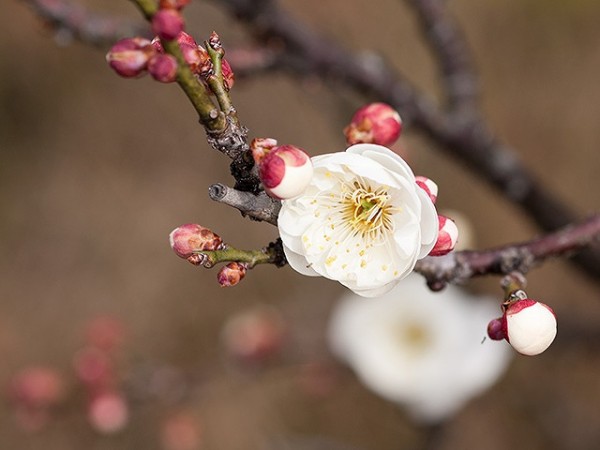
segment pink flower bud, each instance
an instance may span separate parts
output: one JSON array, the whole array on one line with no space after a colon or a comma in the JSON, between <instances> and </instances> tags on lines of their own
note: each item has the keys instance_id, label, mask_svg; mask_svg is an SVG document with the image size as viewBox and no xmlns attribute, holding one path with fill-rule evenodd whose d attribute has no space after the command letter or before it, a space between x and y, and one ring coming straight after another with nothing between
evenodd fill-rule
<instances>
[{"instance_id":1,"label":"pink flower bud","mask_svg":"<svg viewBox=\"0 0 600 450\"><path fill-rule=\"evenodd\" d=\"M117 392L108 391L95 396L90 403L88 409L88 419L93 428L97 431L104 434L112 434L121 431L127 424L129 420L129 408L123 395Z\"/></svg>"},{"instance_id":2,"label":"pink flower bud","mask_svg":"<svg viewBox=\"0 0 600 450\"><path fill-rule=\"evenodd\" d=\"M234 78L234 73L230 65L227 60L223 59L221 61L222 75L226 90L230 90L233 87L235 79Z\"/></svg>"},{"instance_id":3,"label":"pink flower bud","mask_svg":"<svg viewBox=\"0 0 600 450\"><path fill-rule=\"evenodd\" d=\"M172 40L178 37L178 35L184 30L184 20L181 14L175 9L160 9L152 18L152 31L162 39L168 40Z\"/></svg>"},{"instance_id":4,"label":"pink flower bud","mask_svg":"<svg viewBox=\"0 0 600 450\"><path fill-rule=\"evenodd\" d=\"M259 176L266 192L272 197L279 199L289 199L300 195L306 188L310 182L313 174L313 168L312 163L308 155L302 150L294 146L288 145L284 145L276 148L269 152L261 161L259 167Z\"/></svg>"},{"instance_id":5,"label":"pink flower bud","mask_svg":"<svg viewBox=\"0 0 600 450\"><path fill-rule=\"evenodd\" d=\"M226 265L219 271L217 276L218 282L222 287L228 287L237 285L245 276L247 271L247 267L245 264L236 262L231 262Z\"/></svg>"},{"instance_id":6,"label":"pink flower bud","mask_svg":"<svg viewBox=\"0 0 600 450\"><path fill-rule=\"evenodd\" d=\"M87 342L92 346L106 352L111 352L119 348L124 341L125 333L125 328L123 323L118 318L108 315L101 315L96 317L95 317L86 324L85 333Z\"/></svg>"},{"instance_id":7,"label":"pink flower bud","mask_svg":"<svg viewBox=\"0 0 600 450\"><path fill-rule=\"evenodd\" d=\"M384 103L372 103L359 109L353 116L350 124L343 130L348 144L352 145L360 143L372 143L387 146L391 145L399 138L402 128L402 122L398 113L390 106Z\"/></svg>"},{"instance_id":8,"label":"pink flower bud","mask_svg":"<svg viewBox=\"0 0 600 450\"><path fill-rule=\"evenodd\" d=\"M156 54L148 61L148 71L153 78L159 82L168 83L175 81L177 73L177 61L172 55L164 54Z\"/></svg>"},{"instance_id":9,"label":"pink flower bud","mask_svg":"<svg viewBox=\"0 0 600 450\"><path fill-rule=\"evenodd\" d=\"M168 418L161 424L161 441L163 450L198 450L202 445L202 429L198 421L191 413L185 412L180 412Z\"/></svg>"},{"instance_id":10,"label":"pink flower bud","mask_svg":"<svg viewBox=\"0 0 600 450\"><path fill-rule=\"evenodd\" d=\"M456 244L458 237L458 229L453 220L442 215L438 215L439 225L439 229L438 238L433 248L429 254L431 256L442 256L453 250Z\"/></svg>"},{"instance_id":11,"label":"pink flower bud","mask_svg":"<svg viewBox=\"0 0 600 450\"><path fill-rule=\"evenodd\" d=\"M73 364L77 378L85 385L89 388L96 391L104 389L112 384L114 380L114 369L113 364L107 354L93 347L87 347L76 353L73 359Z\"/></svg>"},{"instance_id":12,"label":"pink flower bud","mask_svg":"<svg viewBox=\"0 0 600 450\"><path fill-rule=\"evenodd\" d=\"M185 224L175 229L170 233L169 238L170 244L172 248L179 257L186 259L193 255L195 251L209 251L216 250L222 247L223 243L221 238L210 230L197 224Z\"/></svg>"},{"instance_id":13,"label":"pink flower bud","mask_svg":"<svg viewBox=\"0 0 600 450\"><path fill-rule=\"evenodd\" d=\"M438 191L438 187L436 183L432 180L426 177L422 176L416 176L415 179L418 186L425 191L430 198L434 205L437 199Z\"/></svg>"},{"instance_id":14,"label":"pink flower bud","mask_svg":"<svg viewBox=\"0 0 600 450\"><path fill-rule=\"evenodd\" d=\"M554 340L557 332L557 323L555 315L553 311L549 306L531 299L524 299L512 302L508 305L502 318L502 328L507 340L516 351L522 354L531 356L539 354L546 350Z\"/></svg>"},{"instance_id":15,"label":"pink flower bud","mask_svg":"<svg viewBox=\"0 0 600 450\"><path fill-rule=\"evenodd\" d=\"M493 320L489 322L487 329L488 336L493 340L499 340L506 339L506 335L505 335L503 322L502 318L493 319Z\"/></svg>"},{"instance_id":16,"label":"pink flower bud","mask_svg":"<svg viewBox=\"0 0 600 450\"><path fill-rule=\"evenodd\" d=\"M256 138L251 141L250 148L253 158L256 164L260 164L263 158L272 150L277 146L277 140L270 138Z\"/></svg>"},{"instance_id":17,"label":"pink flower bud","mask_svg":"<svg viewBox=\"0 0 600 450\"><path fill-rule=\"evenodd\" d=\"M153 53L151 42L146 39L137 37L124 39L117 42L106 55L106 59L110 67L121 76L126 77L135 77L141 75L146 68L149 60Z\"/></svg>"}]
</instances>

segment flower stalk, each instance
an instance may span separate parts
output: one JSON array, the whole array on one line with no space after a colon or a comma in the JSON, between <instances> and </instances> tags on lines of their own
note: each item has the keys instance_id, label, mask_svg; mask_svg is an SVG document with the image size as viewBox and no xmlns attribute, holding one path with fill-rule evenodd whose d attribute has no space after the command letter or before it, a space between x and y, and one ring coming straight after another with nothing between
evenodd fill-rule
<instances>
[{"instance_id":1,"label":"flower stalk","mask_svg":"<svg viewBox=\"0 0 600 450\"><path fill-rule=\"evenodd\" d=\"M200 265L206 268L211 268L220 263L227 263L234 262L243 263L250 269L259 264L274 264L278 266L285 264L282 260L282 253L280 241L269 245L269 246L259 250L243 250L228 246L223 249L208 251L194 251L193 256L188 259L193 265Z\"/></svg>"}]
</instances>

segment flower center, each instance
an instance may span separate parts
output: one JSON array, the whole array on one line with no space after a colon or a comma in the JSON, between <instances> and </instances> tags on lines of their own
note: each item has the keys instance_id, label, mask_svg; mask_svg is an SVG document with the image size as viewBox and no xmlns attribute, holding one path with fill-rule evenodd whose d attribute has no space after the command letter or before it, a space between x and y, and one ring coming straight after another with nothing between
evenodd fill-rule
<instances>
[{"instance_id":1,"label":"flower center","mask_svg":"<svg viewBox=\"0 0 600 450\"><path fill-rule=\"evenodd\" d=\"M344 206L344 215L343 219L349 223L353 229L364 237L369 237L374 239L382 235L383 231L391 230L394 226L390 216L395 208L390 203L390 197L384 186L374 190L367 186L363 186L355 181L353 190L345 192L342 198L342 202Z\"/></svg>"}]
</instances>

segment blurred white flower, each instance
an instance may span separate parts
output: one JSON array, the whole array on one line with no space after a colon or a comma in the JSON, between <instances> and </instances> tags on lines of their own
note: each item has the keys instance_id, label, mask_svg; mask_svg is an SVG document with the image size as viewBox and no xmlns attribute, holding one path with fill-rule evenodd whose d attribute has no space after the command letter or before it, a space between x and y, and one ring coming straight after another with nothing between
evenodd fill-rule
<instances>
[{"instance_id":1,"label":"blurred white flower","mask_svg":"<svg viewBox=\"0 0 600 450\"><path fill-rule=\"evenodd\" d=\"M403 159L385 147L373 144L357 144L342 152L312 157L314 172L311 182L302 195L282 202L278 225L286 256L292 268L306 275L321 276L338 281L361 296L372 297L387 292L412 271L417 260L427 255L435 244L438 234L438 217L435 207L426 192L417 186L413 172Z\"/></svg>"},{"instance_id":2,"label":"blurred white flower","mask_svg":"<svg viewBox=\"0 0 600 450\"><path fill-rule=\"evenodd\" d=\"M329 331L330 346L335 354L350 365L365 385L379 395L406 408L416 420L431 423L440 421L455 413L470 399L490 387L505 370L511 356L510 346L484 339L489 318L497 313L498 303L481 298L475 298L459 288L450 286L440 293L430 292L423 278L417 275L412 275L400 283L393 291L380 298L368 300L347 293L334 310Z\"/></svg>"}]
</instances>

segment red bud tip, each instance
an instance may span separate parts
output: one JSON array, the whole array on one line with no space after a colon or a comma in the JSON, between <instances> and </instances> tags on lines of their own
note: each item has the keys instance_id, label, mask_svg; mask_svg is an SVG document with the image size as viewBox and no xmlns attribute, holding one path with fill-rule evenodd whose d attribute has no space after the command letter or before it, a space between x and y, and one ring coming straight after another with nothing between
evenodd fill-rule
<instances>
[{"instance_id":1,"label":"red bud tip","mask_svg":"<svg viewBox=\"0 0 600 450\"><path fill-rule=\"evenodd\" d=\"M137 37L124 39L117 42L106 55L106 59L110 67L121 76L126 77L136 77L142 74L146 68L149 60L154 52L149 40Z\"/></svg>"},{"instance_id":2,"label":"red bud tip","mask_svg":"<svg viewBox=\"0 0 600 450\"><path fill-rule=\"evenodd\" d=\"M219 271L217 276L218 282L222 287L228 287L237 285L245 276L247 271L247 267L245 264L236 262L230 262Z\"/></svg>"},{"instance_id":3,"label":"red bud tip","mask_svg":"<svg viewBox=\"0 0 600 450\"><path fill-rule=\"evenodd\" d=\"M433 203L435 204L437 198L438 192L438 188L437 184L430 179L426 177L422 176L416 176L415 179L418 186L425 191Z\"/></svg>"},{"instance_id":4,"label":"red bud tip","mask_svg":"<svg viewBox=\"0 0 600 450\"><path fill-rule=\"evenodd\" d=\"M175 9L160 9L152 18L152 31L162 39L168 40L172 40L178 37L178 35L184 30L184 20L181 14Z\"/></svg>"},{"instance_id":5,"label":"red bud tip","mask_svg":"<svg viewBox=\"0 0 600 450\"><path fill-rule=\"evenodd\" d=\"M493 320L489 322L487 329L488 336L493 340L501 340L506 338L505 331L503 325L503 318L493 319Z\"/></svg>"},{"instance_id":6,"label":"red bud tip","mask_svg":"<svg viewBox=\"0 0 600 450\"><path fill-rule=\"evenodd\" d=\"M148 71L153 78L159 82L168 83L176 81L177 71L177 61L172 55L164 54L157 54L151 58L148 64Z\"/></svg>"},{"instance_id":7,"label":"red bud tip","mask_svg":"<svg viewBox=\"0 0 600 450\"><path fill-rule=\"evenodd\" d=\"M313 167L309 156L303 150L291 145L283 145L275 148L266 154L260 162L259 169L259 176L266 192L271 196L278 199L289 199L300 195L306 188L312 179L313 171Z\"/></svg>"},{"instance_id":8,"label":"red bud tip","mask_svg":"<svg viewBox=\"0 0 600 450\"><path fill-rule=\"evenodd\" d=\"M225 86L226 89L229 90L233 87L234 83L234 73L230 65L227 60L223 59L221 61L222 73L223 79Z\"/></svg>"},{"instance_id":9,"label":"red bud tip","mask_svg":"<svg viewBox=\"0 0 600 450\"><path fill-rule=\"evenodd\" d=\"M438 238L433 248L429 254L431 256L442 256L453 250L456 244L458 237L458 229L453 220L442 215L438 215L439 223L439 229Z\"/></svg>"},{"instance_id":10,"label":"red bud tip","mask_svg":"<svg viewBox=\"0 0 600 450\"><path fill-rule=\"evenodd\" d=\"M222 247L222 239L210 230L197 224L185 224L172 231L169 236L170 245L177 255L182 258L187 259L194 255L194 251L209 251L216 250Z\"/></svg>"},{"instance_id":11,"label":"red bud tip","mask_svg":"<svg viewBox=\"0 0 600 450\"><path fill-rule=\"evenodd\" d=\"M352 118L351 123L343 130L348 144L352 145L360 143L372 143L387 146L391 145L399 138L402 128L402 122L398 113L390 106L384 103L372 103L361 108L356 112Z\"/></svg>"},{"instance_id":12,"label":"red bud tip","mask_svg":"<svg viewBox=\"0 0 600 450\"><path fill-rule=\"evenodd\" d=\"M160 0L159 4L159 8L162 9L171 9L180 10L188 4L189 4L190 0Z\"/></svg>"},{"instance_id":13,"label":"red bud tip","mask_svg":"<svg viewBox=\"0 0 600 450\"><path fill-rule=\"evenodd\" d=\"M256 138L251 141L250 148L253 158L256 164L260 164L263 158L272 150L277 146L277 140L270 138Z\"/></svg>"}]
</instances>

